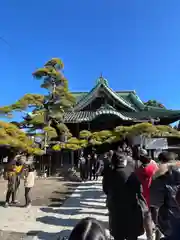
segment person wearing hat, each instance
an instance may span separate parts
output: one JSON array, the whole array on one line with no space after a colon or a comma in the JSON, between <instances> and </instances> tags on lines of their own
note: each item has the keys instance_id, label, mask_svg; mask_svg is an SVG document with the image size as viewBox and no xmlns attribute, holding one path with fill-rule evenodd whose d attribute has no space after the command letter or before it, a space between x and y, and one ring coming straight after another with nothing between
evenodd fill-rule
<instances>
[{"instance_id":1,"label":"person wearing hat","mask_svg":"<svg viewBox=\"0 0 180 240\"><path fill-rule=\"evenodd\" d=\"M146 231L147 239L147 240L151 240L153 239L153 235L152 220L150 210L150 188L152 181L153 176L156 172L158 170L158 166L155 161L150 158L152 157L149 157L147 151L144 149L140 149L139 152L139 159L141 163L140 167L136 169L136 174L138 178L142 185L143 193L143 195L146 201L147 205L149 209L144 215L144 226Z\"/></svg>"}]
</instances>

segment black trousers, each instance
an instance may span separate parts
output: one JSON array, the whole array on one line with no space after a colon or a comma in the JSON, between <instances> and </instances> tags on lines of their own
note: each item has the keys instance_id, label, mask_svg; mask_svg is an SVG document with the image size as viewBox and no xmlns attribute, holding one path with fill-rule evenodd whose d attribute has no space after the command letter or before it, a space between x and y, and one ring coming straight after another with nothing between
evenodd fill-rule
<instances>
[{"instance_id":1,"label":"black trousers","mask_svg":"<svg viewBox=\"0 0 180 240\"><path fill-rule=\"evenodd\" d=\"M86 169L83 165L81 168L80 166L80 176L82 180L86 180Z\"/></svg>"},{"instance_id":2,"label":"black trousers","mask_svg":"<svg viewBox=\"0 0 180 240\"><path fill-rule=\"evenodd\" d=\"M119 236L117 237L119 238L114 238L114 240L138 240L138 237L132 237L134 236L128 237L121 236L123 237Z\"/></svg>"},{"instance_id":3,"label":"black trousers","mask_svg":"<svg viewBox=\"0 0 180 240\"><path fill-rule=\"evenodd\" d=\"M14 203L16 201L17 195L20 185L20 176L18 176L20 175L16 176L16 181L14 195Z\"/></svg>"},{"instance_id":4,"label":"black trousers","mask_svg":"<svg viewBox=\"0 0 180 240\"><path fill-rule=\"evenodd\" d=\"M30 196L30 192L31 188L26 187L25 190L25 199L26 205L30 204L31 202Z\"/></svg>"},{"instance_id":5,"label":"black trousers","mask_svg":"<svg viewBox=\"0 0 180 240\"><path fill-rule=\"evenodd\" d=\"M96 172L95 169L90 169L89 172L89 179L92 180L92 176L94 181L96 177L95 172Z\"/></svg>"},{"instance_id":6,"label":"black trousers","mask_svg":"<svg viewBox=\"0 0 180 240\"><path fill-rule=\"evenodd\" d=\"M6 203L10 203L10 199L12 196L12 202L16 201L15 200L15 191L14 191L10 189L7 191L6 198Z\"/></svg>"}]
</instances>

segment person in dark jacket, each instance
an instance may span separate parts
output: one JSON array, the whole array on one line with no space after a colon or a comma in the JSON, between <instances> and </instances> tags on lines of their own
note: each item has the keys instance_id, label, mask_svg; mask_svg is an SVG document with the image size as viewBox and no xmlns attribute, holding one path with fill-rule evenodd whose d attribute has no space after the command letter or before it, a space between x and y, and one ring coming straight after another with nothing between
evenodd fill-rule
<instances>
[{"instance_id":1,"label":"person in dark jacket","mask_svg":"<svg viewBox=\"0 0 180 240\"><path fill-rule=\"evenodd\" d=\"M114 153L112 160L113 169L109 173L108 175L104 175L103 182L103 190L107 196L107 205L109 212L109 219L110 231L115 240L125 240L123 239L132 240L137 240L139 236L144 233L143 222L143 213L147 210L147 206L145 201L142 195L142 188L140 183L134 172L133 165L129 164L126 156L120 153Z\"/></svg>"},{"instance_id":2,"label":"person in dark jacket","mask_svg":"<svg viewBox=\"0 0 180 240\"><path fill-rule=\"evenodd\" d=\"M103 158L102 156L103 162L103 170L102 175L104 175L106 171L108 171L110 167L111 163L111 159L108 153L104 153Z\"/></svg>"},{"instance_id":3,"label":"person in dark jacket","mask_svg":"<svg viewBox=\"0 0 180 240\"><path fill-rule=\"evenodd\" d=\"M91 160L91 156L92 155L88 154L85 159L86 159L86 180L88 180L90 176L90 166Z\"/></svg>"},{"instance_id":4,"label":"person in dark jacket","mask_svg":"<svg viewBox=\"0 0 180 240\"><path fill-rule=\"evenodd\" d=\"M80 176L82 181L85 181L86 179L86 159L85 159L83 151L82 151L79 157L79 163L78 163L80 171Z\"/></svg>"},{"instance_id":5,"label":"person in dark jacket","mask_svg":"<svg viewBox=\"0 0 180 240\"><path fill-rule=\"evenodd\" d=\"M159 222L160 228L165 236L167 237L171 236L172 231L172 227L173 225L171 221L173 218L176 219L180 218L180 212L175 200L174 199L178 190L180 187L180 173L179 168L174 160L173 154L168 152L164 152L159 155L159 160L161 161L159 165L159 169L154 176L153 179L150 190L150 205L153 210L153 221L154 221L156 225L158 221Z\"/></svg>"},{"instance_id":6,"label":"person in dark jacket","mask_svg":"<svg viewBox=\"0 0 180 240\"><path fill-rule=\"evenodd\" d=\"M90 182L91 180L95 180L96 178L96 166L97 158L97 154L93 152L90 159L89 170L89 178Z\"/></svg>"},{"instance_id":7,"label":"person in dark jacket","mask_svg":"<svg viewBox=\"0 0 180 240\"><path fill-rule=\"evenodd\" d=\"M102 159L100 158L102 157L98 157L96 161L95 170L95 180L97 181L99 176L101 176L104 169L104 163Z\"/></svg>"}]
</instances>

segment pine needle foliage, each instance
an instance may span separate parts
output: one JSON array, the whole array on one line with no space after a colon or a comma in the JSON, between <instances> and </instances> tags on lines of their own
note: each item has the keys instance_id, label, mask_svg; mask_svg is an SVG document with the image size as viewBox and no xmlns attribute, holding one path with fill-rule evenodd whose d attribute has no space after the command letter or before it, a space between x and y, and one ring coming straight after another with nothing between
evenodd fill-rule
<instances>
[{"instance_id":1,"label":"pine needle foliage","mask_svg":"<svg viewBox=\"0 0 180 240\"><path fill-rule=\"evenodd\" d=\"M18 127L11 123L7 123L2 121L0 121L0 144L1 146L10 147L8 146L15 148L13 149L19 150L32 154L39 155L43 154L43 151L38 148L33 142L26 134L26 133L19 129Z\"/></svg>"},{"instance_id":2,"label":"pine needle foliage","mask_svg":"<svg viewBox=\"0 0 180 240\"><path fill-rule=\"evenodd\" d=\"M48 141L53 138L57 138L61 135L65 133L70 137L71 137L69 130L63 121L65 111L71 109L75 102L75 98L73 96L70 92L68 86L68 80L64 77L63 73L64 65L61 59L57 58L52 58L45 63L43 67L38 69L33 72L33 77L41 82L41 87L47 90L47 95L33 94L26 94L20 99L11 105L7 106L0 107L0 115L3 116L12 117L14 111L23 112L31 107L32 108L32 112L25 115L24 120L17 124L16 125L22 128L27 128L27 135L41 136L43 143L45 134L48 136ZM38 133L41 132L41 134Z\"/></svg>"},{"instance_id":3,"label":"pine needle foliage","mask_svg":"<svg viewBox=\"0 0 180 240\"><path fill-rule=\"evenodd\" d=\"M125 138L130 138L141 135L147 137L175 137L180 138L180 132L173 128L169 126L157 125L153 125L149 123L141 123L136 125L128 126L120 126L116 127L113 131L105 130L97 132L93 132L91 133L90 131L84 130L79 133L79 139L75 138L73 138L69 139L69 143L67 143L72 145L68 146L70 145L65 145L64 148L70 148L70 146L72 146L71 150L76 150L82 148L84 148L90 146L98 146L105 143L113 143L124 139ZM53 150L57 149L61 150L58 147L58 143Z\"/></svg>"}]
</instances>

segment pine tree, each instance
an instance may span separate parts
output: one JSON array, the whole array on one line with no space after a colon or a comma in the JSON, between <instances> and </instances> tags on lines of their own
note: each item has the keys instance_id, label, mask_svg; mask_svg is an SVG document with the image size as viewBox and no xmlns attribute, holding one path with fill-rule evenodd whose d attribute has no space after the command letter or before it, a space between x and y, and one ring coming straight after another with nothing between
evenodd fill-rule
<instances>
[{"instance_id":1,"label":"pine tree","mask_svg":"<svg viewBox=\"0 0 180 240\"><path fill-rule=\"evenodd\" d=\"M33 94L27 94L19 100L10 106L0 107L0 115L11 116L13 113L13 111L17 111L24 112L27 108L32 107L32 112L25 115L24 120L19 123L14 123L19 127L27 129L27 134L36 137L40 137L46 149L46 147L51 139L55 138L60 141L63 135L70 136L69 130L64 123L64 111L70 110L75 102L73 95L69 92L67 79L64 77L63 72L64 65L62 61L58 58L51 58L43 67L36 70L33 74L34 78L41 81L41 87L47 90L47 95Z\"/></svg>"}]
</instances>

